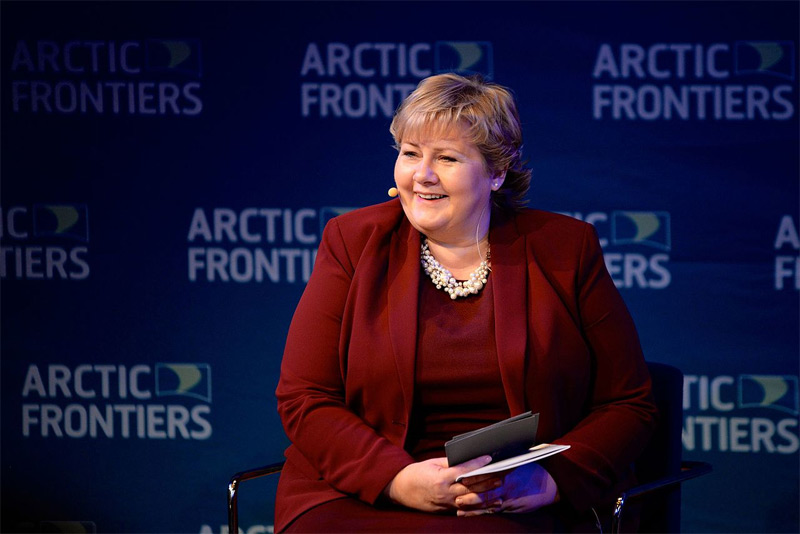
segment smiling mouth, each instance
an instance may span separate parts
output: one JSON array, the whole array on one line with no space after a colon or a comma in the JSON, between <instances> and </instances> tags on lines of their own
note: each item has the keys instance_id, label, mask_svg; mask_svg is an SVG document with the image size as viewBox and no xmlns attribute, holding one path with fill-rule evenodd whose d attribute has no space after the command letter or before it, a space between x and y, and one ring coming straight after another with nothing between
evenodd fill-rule
<instances>
[{"instance_id":1,"label":"smiling mouth","mask_svg":"<svg viewBox=\"0 0 800 534\"><path fill-rule=\"evenodd\" d=\"M445 195L425 194L417 193L417 196L423 199L428 200L434 200L444 198L448 197Z\"/></svg>"}]
</instances>

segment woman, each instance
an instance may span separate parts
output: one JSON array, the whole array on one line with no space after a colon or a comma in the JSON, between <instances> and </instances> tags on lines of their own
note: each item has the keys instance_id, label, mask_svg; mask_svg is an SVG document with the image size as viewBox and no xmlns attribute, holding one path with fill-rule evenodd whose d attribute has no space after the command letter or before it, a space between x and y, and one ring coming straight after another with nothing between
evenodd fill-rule
<instances>
[{"instance_id":1,"label":"woman","mask_svg":"<svg viewBox=\"0 0 800 534\"><path fill-rule=\"evenodd\" d=\"M590 225L566 217L522 208L531 177L521 162L522 133L514 99L506 89L482 80L446 74L425 78L399 108L390 127L399 151L394 175L399 198L337 217L325 229L312 276L299 303L289 331L277 393L279 412L290 441L275 503L277 531L526 531L576 527L620 488L632 483L629 467L648 440L655 418L648 377L634 325L605 267L597 238ZM540 413L538 441L571 445L564 453L503 473L454 480L460 475L486 464L491 459L483 456L452 467L447 464L442 445L453 436L529 410Z\"/></svg>"}]
</instances>

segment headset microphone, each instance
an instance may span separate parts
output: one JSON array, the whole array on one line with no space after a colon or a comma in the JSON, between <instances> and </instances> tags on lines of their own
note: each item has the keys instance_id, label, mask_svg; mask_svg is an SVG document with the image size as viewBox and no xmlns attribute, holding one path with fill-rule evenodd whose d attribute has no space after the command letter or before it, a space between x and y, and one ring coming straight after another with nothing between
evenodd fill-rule
<instances>
[{"instance_id":1,"label":"headset microphone","mask_svg":"<svg viewBox=\"0 0 800 534\"><path fill-rule=\"evenodd\" d=\"M387 193L391 197L396 197L398 194L399 193L397 188L395 187L390 187Z\"/></svg>"}]
</instances>

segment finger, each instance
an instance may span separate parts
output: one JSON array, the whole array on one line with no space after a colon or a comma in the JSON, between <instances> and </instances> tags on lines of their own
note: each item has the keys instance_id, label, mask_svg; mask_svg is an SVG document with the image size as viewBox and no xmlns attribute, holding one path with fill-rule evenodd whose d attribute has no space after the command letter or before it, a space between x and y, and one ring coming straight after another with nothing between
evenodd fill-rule
<instances>
[{"instance_id":1,"label":"finger","mask_svg":"<svg viewBox=\"0 0 800 534\"><path fill-rule=\"evenodd\" d=\"M467 494L456 497L454 503L457 508L466 510L467 509L472 509L480 507L485 507L483 497L481 497L481 494L473 493L469 493Z\"/></svg>"},{"instance_id":2,"label":"finger","mask_svg":"<svg viewBox=\"0 0 800 534\"><path fill-rule=\"evenodd\" d=\"M460 509L465 510L483 509L502 506L503 502L501 497L490 491L491 492L477 493L470 493L460 496L455 499L455 506Z\"/></svg>"},{"instance_id":3,"label":"finger","mask_svg":"<svg viewBox=\"0 0 800 534\"><path fill-rule=\"evenodd\" d=\"M503 480L496 477L489 477L476 482L470 482L469 479L462 479L461 484L468 489L469 492L476 493L485 492L496 489L503 485Z\"/></svg>"},{"instance_id":4,"label":"finger","mask_svg":"<svg viewBox=\"0 0 800 534\"><path fill-rule=\"evenodd\" d=\"M470 515L477 515L483 513L500 513L503 509L503 504L501 500L495 500L489 503L473 506L464 506L457 509L457 513L461 515L465 514Z\"/></svg>"},{"instance_id":5,"label":"finger","mask_svg":"<svg viewBox=\"0 0 800 534\"><path fill-rule=\"evenodd\" d=\"M456 474L455 478L460 475L466 473L484 466L492 462L492 457L489 455L485 455L476 458L451 467L451 468Z\"/></svg>"},{"instance_id":6,"label":"finger","mask_svg":"<svg viewBox=\"0 0 800 534\"><path fill-rule=\"evenodd\" d=\"M495 508L490 509L486 509L472 510L467 511L463 510L457 510L457 516L464 517L498 513L501 511Z\"/></svg>"},{"instance_id":7,"label":"finger","mask_svg":"<svg viewBox=\"0 0 800 534\"><path fill-rule=\"evenodd\" d=\"M490 473L486 474L462 478L460 482L466 486L470 486L478 484L486 481L493 480L493 479L498 480L502 479L502 476L500 476L496 473Z\"/></svg>"}]
</instances>

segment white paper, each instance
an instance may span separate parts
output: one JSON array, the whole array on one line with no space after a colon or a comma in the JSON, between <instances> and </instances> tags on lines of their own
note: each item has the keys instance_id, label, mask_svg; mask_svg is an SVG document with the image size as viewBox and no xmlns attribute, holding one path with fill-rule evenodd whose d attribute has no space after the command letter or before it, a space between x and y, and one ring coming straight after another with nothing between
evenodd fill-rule
<instances>
[{"instance_id":1,"label":"white paper","mask_svg":"<svg viewBox=\"0 0 800 534\"><path fill-rule=\"evenodd\" d=\"M463 478L513 469L522 465L528 464L561 452L569 448L569 445L540 444L531 448L530 452L503 460L489 464L483 467L461 475L456 480L457 483Z\"/></svg>"}]
</instances>

